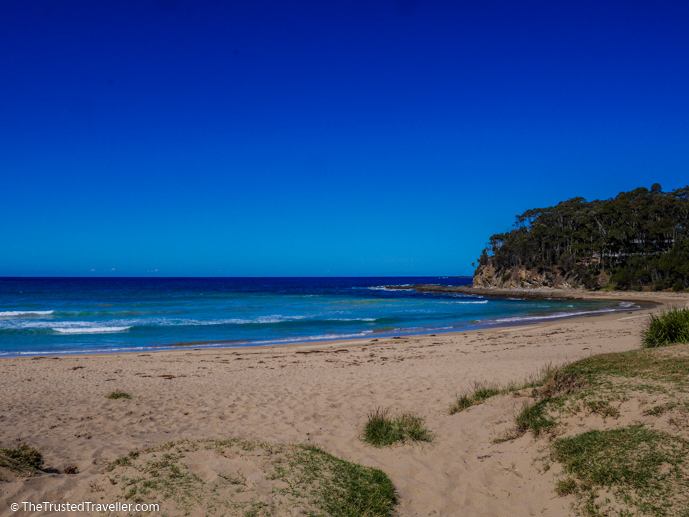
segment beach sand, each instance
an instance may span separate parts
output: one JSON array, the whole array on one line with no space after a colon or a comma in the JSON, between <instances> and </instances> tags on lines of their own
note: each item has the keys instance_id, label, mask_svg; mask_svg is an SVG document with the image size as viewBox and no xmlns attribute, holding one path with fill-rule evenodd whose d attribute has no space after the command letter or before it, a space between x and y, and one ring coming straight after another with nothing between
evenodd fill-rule
<instances>
[{"instance_id":1,"label":"beach sand","mask_svg":"<svg viewBox=\"0 0 689 517\"><path fill-rule=\"evenodd\" d=\"M342 459L382 469L392 480L399 494L398 514L404 516L489 516L569 516L571 499L554 493L555 469L541 473L535 460L545 442L530 435L496 445L490 441L513 427L513 417L524 401L512 396L501 396L452 416L447 413L458 392L471 387L475 381L519 382L548 364L560 364L595 354L628 350L640 347L640 333L649 313L657 308L551 321L538 324L424 336L374 339L260 348L184 350L157 353L7 358L0 360L0 448L9 448L23 442L43 452L46 466L61 472L0 482L0 515L13 515L7 508L13 502L122 500L114 496L118 487L103 486L103 465L132 451L182 439L240 439L265 442L313 444ZM423 417L435 436L433 443L377 449L363 443L359 436L368 413L379 407L413 412ZM607 293L598 297L687 305L689 296L670 293ZM132 394L132 399L109 400L105 395L118 389ZM79 467L76 475L61 473L66 466Z\"/></svg>"}]
</instances>

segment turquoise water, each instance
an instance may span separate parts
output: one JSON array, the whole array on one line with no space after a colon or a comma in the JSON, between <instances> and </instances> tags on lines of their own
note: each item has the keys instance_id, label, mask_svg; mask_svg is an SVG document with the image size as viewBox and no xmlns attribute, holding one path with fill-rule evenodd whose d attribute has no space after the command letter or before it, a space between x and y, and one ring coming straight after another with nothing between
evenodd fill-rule
<instances>
[{"instance_id":1,"label":"turquoise water","mask_svg":"<svg viewBox=\"0 0 689 517\"><path fill-rule=\"evenodd\" d=\"M450 331L565 317L569 315L632 309L634 304L594 301L501 299L447 294L421 294L411 290L389 290L384 286L429 283L448 285L467 285L471 279L439 277L389 278L93 278L0 278L0 356L169 349L178 346L242 346Z\"/></svg>"}]
</instances>

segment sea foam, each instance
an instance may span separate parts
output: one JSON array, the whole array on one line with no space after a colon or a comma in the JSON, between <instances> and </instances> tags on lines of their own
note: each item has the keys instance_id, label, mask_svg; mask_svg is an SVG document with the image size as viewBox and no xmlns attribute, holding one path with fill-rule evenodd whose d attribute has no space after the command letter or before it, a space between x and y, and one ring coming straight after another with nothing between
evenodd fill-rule
<instances>
[{"instance_id":1,"label":"sea foam","mask_svg":"<svg viewBox=\"0 0 689 517\"><path fill-rule=\"evenodd\" d=\"M128 331L131 327L103 327L61 328L53 328L51 329L61 334L82 334L95 333L118 332Z\"/></svg>"},{"instance_id":2,"label":"sea foam","mask_svg":"<svg viewBox=\"0 0 689 517\"><path fill-rule=\"evenodd\" d=\"M12 317L33 316L42 316L54 314L54 310L48 310L46 311L6 311L0 312L0 317Z\"/></svg>"}]
</instances>

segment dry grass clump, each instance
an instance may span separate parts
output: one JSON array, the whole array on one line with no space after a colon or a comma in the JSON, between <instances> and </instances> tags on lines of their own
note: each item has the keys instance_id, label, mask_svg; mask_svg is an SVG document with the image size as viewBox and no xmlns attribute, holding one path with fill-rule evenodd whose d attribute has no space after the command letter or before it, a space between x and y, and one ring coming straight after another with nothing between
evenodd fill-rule
<instances>
[{"instance_id":1,"label":"dry grass clump","mask_svg":"<svg viewBox=\"0 0 689 517\"><path fill-rule=\"evenodd\" d=\"M585 388L588 384L586 380L580 372L565 367L563 368L550 370L544 378L541 386L534 388L534 396L541 400L551 399L559 396L568 395L578 392Z\"/></svg>"}]
</instances>

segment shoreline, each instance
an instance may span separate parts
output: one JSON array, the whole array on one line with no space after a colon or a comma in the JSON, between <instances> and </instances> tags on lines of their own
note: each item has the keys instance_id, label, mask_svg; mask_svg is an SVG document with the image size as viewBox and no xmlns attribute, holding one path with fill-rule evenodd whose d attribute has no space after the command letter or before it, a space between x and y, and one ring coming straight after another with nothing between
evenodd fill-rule
<instances>
[{"instance_id":1,"label":"shoreline","mask_svg":"<svg viewBox=\"0 0 689 517\"><path fill-rule=\"evenodd\" d=\"M386 289L395 290L408 290L412 289L420 293L456 293L482 297L496 297L501 298L518 297L528 299L551 299L582 300L616 300L623 296L626 301L648 301L648 298L682 296L682 293L659 291L654 292L648 291L617 291L589 290L581 288L492 288L475 287L471 285L463 286L445 286L438 284L414 284L403 286L391 285L385 286Z\"/></svg>"},{"instance_id":2,"label":"shoreline","mask_svg":"<svg viewBox=\"0 0 689 517\"><path fill-rule=\"evenodd\" d=\"M556 317L546 315L529 319L523 318L512 321L504 321L488 320L485 324L461 327L422 330L418 332L411 330L400 329L394 332L375 332L357 337L347 337L332 339L310 339L306 338L293 341L258 344L234 344L230 341L197 341L173 343L156 347L142 347L133 349L56 352L21 352L16 354L0 355L0 360L15 358L91 356L116 355L126 355L142 353L163 353L179 351L224 350L235 350L330 345L334 345L356 341L366 342L372 339L393 339L419 337L437 335L452 335L456 333L476 332L507 327L515 327L588 317L593 317L630 311L649 310L661 305L669 304L653 300L677 293L647 293L647 297L635 292L638 297L628 297L627 292L617 291L602 293L595 291L586 291L575 289L501 289L497 288L485 289L476 292L476 288L460 286L443 286L435 284L420 284L415 286L385 286L390 289L401 290L415 289L419 292L434 293L458 292L464 294L474 288L473 295L503 298L515 297L547 300L553 299L628 302L638 304L639 308L625 308L595 311L584 313L560 314ZM490 294L483 294L489 290Z\"/></svg>"}]
</instances>

